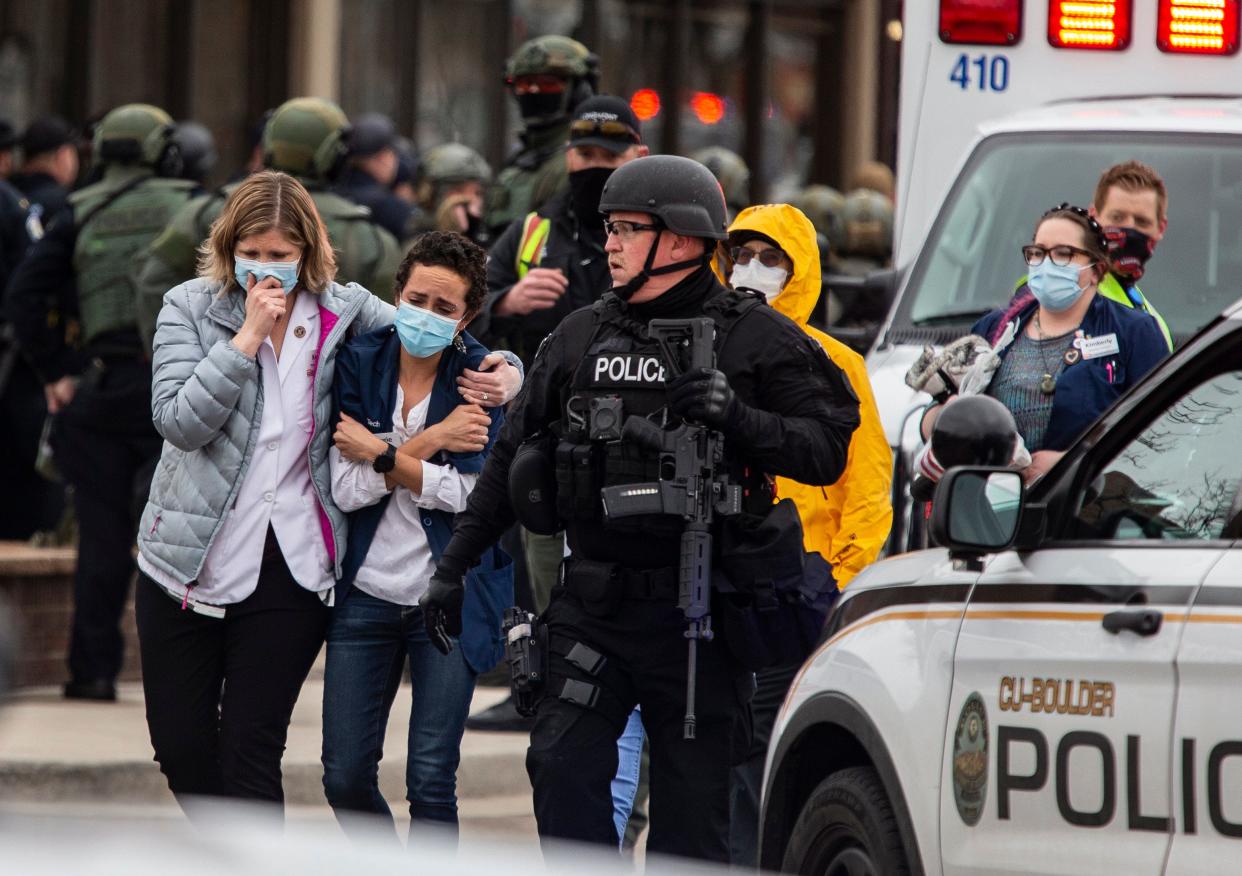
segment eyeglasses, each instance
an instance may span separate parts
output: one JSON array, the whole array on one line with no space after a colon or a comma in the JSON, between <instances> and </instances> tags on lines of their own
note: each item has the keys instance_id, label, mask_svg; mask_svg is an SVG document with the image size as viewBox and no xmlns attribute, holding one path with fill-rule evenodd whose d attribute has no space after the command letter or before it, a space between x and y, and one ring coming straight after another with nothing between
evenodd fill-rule
<instances>
[{"instance_id":1,"label":"eyeglasses","mask_svg":"<svg viewBox=\"0 0 1242 876\"><path fill-rule=\"evenodd\" d=\"M663 227L657 224L646 224L622 220L614 221L609 220L604 222L604 227L608 235L616 236L624 240L629 240L637 233L641 231L659 231Z\"/></svg>"},{"instance_id":2,"label":"eyeglasses","mask_svg":"<svg viewBox=\"0 0 1242 876\"><path fill-rule=\"evenodd\" d=\"M1033 244L1022 247L1023 256L1027 265L1031 267L1037 266L1043 263L1046 257L1050 257L1054 265L1063 267L1070 265L1075 255L1083 255L1091 259L1095 258L1092 253L1084 249L1068 245L1061 245L1048 248Z\"/></svg>"},{"instance_id":3,"label":"eyeglasses","mask_svg":"<svg viewBox=\"0 0 1242 876\"><path fill-rule=\"evenodd\" d=\"M567 84L565 80L555 76L543 74L538 74L517 77L509 80L508 83L515 95L522 95L535 93L556 94L564 92Z\"/></svg>"},{"instance_id":4,"label":"eyeglasses","mask_svg":"<svg viewBox=\"0 0 1242 876\"><path fill-rule=\"evenodd\" d=\"M786 256L780 249L768 248L757 252L744 246L731 248L730 255L735 265L747 265L753 258L757 258L762 265L769 268L781 267Z\"/></svg>"},{"instance_id":5,"label":"eyeglasses","mask_svg":"<svg viewBox=\"0 0 1242 876\"><path fill-rule=\"evenodd\" d=\"M597 135L612 139L624 139L636 143L640 142L640 138L637 132L624 122L611 120L602 121L587 119L579 119L572 122L570 128L571 140L583 137Z\"/></svg>"}]
</instances>

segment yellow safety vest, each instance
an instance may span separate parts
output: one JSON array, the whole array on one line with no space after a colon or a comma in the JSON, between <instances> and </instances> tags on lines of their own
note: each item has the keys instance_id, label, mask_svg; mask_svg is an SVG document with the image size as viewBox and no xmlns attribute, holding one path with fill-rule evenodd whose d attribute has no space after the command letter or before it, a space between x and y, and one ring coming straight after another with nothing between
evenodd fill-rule
<instances>
[{"instance_id":1,"label":"yellow safety vest","mask_svg":"<svg viewBox=\"0 0 1242 876\"><path fill-rule=\"evenodd\" d=\"M551 221L532 211L525 217L515 265L517 277L520 281L524 277L530 268L539 266L546 250L546 242L550 232Z\"/></svg>"}]
</instances>

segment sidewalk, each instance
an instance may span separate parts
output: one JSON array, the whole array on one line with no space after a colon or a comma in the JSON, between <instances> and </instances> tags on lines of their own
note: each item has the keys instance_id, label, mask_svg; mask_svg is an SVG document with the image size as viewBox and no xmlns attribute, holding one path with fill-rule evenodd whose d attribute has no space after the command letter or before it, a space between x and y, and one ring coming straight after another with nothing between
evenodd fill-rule
<instances>
[{"instance_id":1,"label":"sidewalk","mask_svg":"<svg viewBox=\"0 0 1242 876\"><path fill-rule=\"evenodd\" d=\"M180 816L176 804L152 758L140 684L120 684L117 703L95 703L63 700L57 687L20 690L0 707L0 802L34 812L71 812L86 804L110 803L121 813L142 812L146 817ZM522 834L535 842L530 790L524 766L527 736L519 733L468 733L463 740L458 786L464 833L478 831ZM295 709L283 763L285 792L290 818L332 818L323 796L320 765L322 680L313 677L305 685ZM381 788L398 818L405 813L404 769L409 711L409 685L399 692L390 718L380 774ZM471 712L486 708L506 695L506 689L481 687L476 690Z\"/></svg>"}]
</instances>

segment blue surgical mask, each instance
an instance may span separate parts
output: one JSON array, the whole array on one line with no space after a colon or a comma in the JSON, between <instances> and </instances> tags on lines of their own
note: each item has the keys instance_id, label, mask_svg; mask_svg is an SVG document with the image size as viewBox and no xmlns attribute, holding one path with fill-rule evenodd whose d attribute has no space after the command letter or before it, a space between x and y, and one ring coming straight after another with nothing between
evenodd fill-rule
<instances>
[{"instance_id":1,"label":"blue surgical mask","mask_svg":"<svg viewBox=\"0 0 1242 876\"><path fill-rule=\"evenodd\" d=\"M297 260L290 262L264 262L242 258L235 256L235 278L243 291L248 290L248 276L253 274L256 283L268 277L272 277L278 279L286 296L290 294L296 286L298 281L298 270L301 263Z\"/></svg>"},{"instance_id":2,"label":"blue surgical mask","mask_svg":"<svg viewBox=\"0 0 1242 876\"><path fill-rule=\"evenodd\" d=\"M416 358L425 358L440 352L452 342L457 332L458 321L435 314L428 310L416 307L408 302L401 302L396 313L395 326L401 344L410 355Z\"/></svg>"},{"instance_id":3,"label":"blue surgical mask","mask_svg":"<svg viewBox=\"0 0 1242 876\"><path fill-rule=\"evenodd\" d=\"M1040 304L1049 311L1064 311L1073 305L1085 290L1077 282L1083 266L1072 264L1065 266L1054 265L1050 257L1046 257L1042 263L1030 268L1028 279L1028 286Z\"/></svg>"}]
</instances>

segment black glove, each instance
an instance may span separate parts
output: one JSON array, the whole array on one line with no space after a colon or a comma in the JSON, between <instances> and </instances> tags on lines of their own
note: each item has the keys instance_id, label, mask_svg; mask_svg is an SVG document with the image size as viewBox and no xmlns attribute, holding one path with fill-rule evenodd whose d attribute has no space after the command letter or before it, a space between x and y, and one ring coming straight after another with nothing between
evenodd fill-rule
<instances>
[{"instance_id":1,"label":"black glove","mask_svg":"<svg viewBox=\"0 0 1242 876\"><path fill-rule=\"evenodd\" d=\"M451 573L438 566L431 578L428 590L418 602L423 612L427 632L433 646L443 654L448 655L453 647L451 637L460 635L462 631L462 608L465 592L464 575Z\"/></svg>"},{"instance_id":2,"label":"black glove","mask_svg":"<svg viewBox=\"0 0 1242 876\"><path fill-rule=\"evenodd\" d=\"M670 382L667 387L669 406L672 413L684 419L699 422L721 431L729 421L736 399L725 374L717 369L700 368L683 373Z\"/></svg>"}]
</instances>

